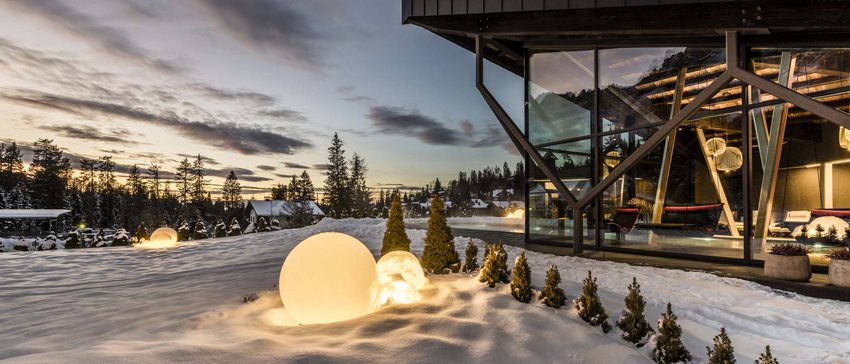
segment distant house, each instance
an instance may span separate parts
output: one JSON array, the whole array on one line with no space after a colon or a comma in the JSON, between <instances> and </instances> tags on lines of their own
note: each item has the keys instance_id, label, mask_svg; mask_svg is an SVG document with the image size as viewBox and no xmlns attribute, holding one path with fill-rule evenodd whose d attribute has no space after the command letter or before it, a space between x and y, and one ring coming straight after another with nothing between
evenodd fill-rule
<instances>
[{"instance_id":1,"label":"distant house","mask_svg":"<svg viewBox=\"0 0 850 364\"><path fill-rule=\"evenodd\" d=\"M291 219L294 208L294 201L276 200L271 201L265 200L248 200L245 209L245 214L248 218L250 224L256 225L259 217L264 217L267 222L271 222L270 218L273 217L279 222L281 227L286 227ZM307 201L311 210L315 220L319 220L326 216L318 205L313 201Z\"/></svg>"},{"instance_id":2,"label":"distant house","mask_svg":"<svg viewBox=\"0 0 850 364\"><path fill-rule=\"evenodd\" d=\"M61 216L70 212L70 210L60 209L0 209L0 230L6 235L42 235L51 231L63 231L67 229Z\"/></svg>"},{"instance_id":3,"label":"distant house","mask_svg":"<svg viewBox=\"0 0 850 364\"><path fill-rule=\"evenodd\" d=\"M492 199L495 200L506 200L514 196L514 189L498 189L497 190L493 190L490 194Z\"/></svg>"},{"instance_id":4,"label":"distant house","mask_svg":"<svg viewBox=\"0 0 850 364\"><path fill-rule=\"evenodd\" d=\"M524 209L525 205L523 201L491 201L489 204L492 212L498 216L503 216L514 211L518 209Z\"/></svg>"}]
</instances>

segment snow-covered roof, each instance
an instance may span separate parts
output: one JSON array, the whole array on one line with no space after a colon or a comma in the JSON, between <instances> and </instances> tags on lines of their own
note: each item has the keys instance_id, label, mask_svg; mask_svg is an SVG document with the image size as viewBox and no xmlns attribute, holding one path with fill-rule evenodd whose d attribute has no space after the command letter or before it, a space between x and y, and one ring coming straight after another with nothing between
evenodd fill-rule
<instances>
[{"instance_id":1,"label":"snow-covered roof","mask_svg":"<svg viewBox=\"0 0 850 364\"><path fill-rule=\"evenodd\" d=\"M499 197L499 195L503 193L512 195L513 193L514 195L514 189L496 189L498 190L494 190L491 192L491 196L495 198L498 197Z\"/></svg>"},{"instance_id":2,"label":"snow-covered roof","mask_svg":"<svg viewBox=\"0 0 850 364\"><path fill-rule=\"evenodd\" d=\"M480 199L471 199L472 204L472 208L483 209L489 208L488 207L488 203Z\"/></svg>"},{"instance_id":3,"label":"snow-covered roof","mask_svg":"<svg viewBox=\"0 0 850 364\"><path fill-rule=\"evenodd\" d=\"M422 208L425 208L430 209L431 205L431 200L429 200L426 202L419 203ZM447 208L451 208L452 206L452 202L450 201L444 201L444 207Z\"/></svg>"},{"instance_id":4,"label":"snow-covered roof","mask_svg":"<svg viewBox=\"0 0 850 364\"><path fill-rule=\"evenodd\" d=\"M268 200L248 200L248 206L256 211L258 216L269 216L269 213L274 216L291 216L294 208L294 203L290 201L280 200L266 201ZM313 200L307 201L314 216L325 216L325 215L318 205Z\"/></svg>"},{"instance_id":5,"label":"snow-covered roof","mask_svg":"<svg viewBox=\"0 0 850 364\"><path fill-rule=\"evenodd\" d=\"M57 218L62 215L70 212L70 210L60 209L0 209L0 219L48 219Z\"/></svg>"}]
</instances>

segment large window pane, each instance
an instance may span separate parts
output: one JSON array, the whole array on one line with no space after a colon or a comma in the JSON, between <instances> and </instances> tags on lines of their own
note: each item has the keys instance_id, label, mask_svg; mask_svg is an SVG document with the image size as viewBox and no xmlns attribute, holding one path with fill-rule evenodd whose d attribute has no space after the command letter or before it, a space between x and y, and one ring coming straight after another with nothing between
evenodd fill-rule
<instances>
[{"instance_id":1,"label":"large window pane","mask_svg":"<svg viewBox=\"0 0 850 364\"><path fill-rule=\"evenodd\" d=\"M723 49L715 48L696 48L674 47L670 48L628 48L599 50L599 83L601 106L602 132L633 128L667 121L675 111L673 105L676 98L681 96L681 106L686 105L721 73L725 70L725 53ZM740 87L730 86L718 94L713 100L702 108L706 110L716 110L740 105ZM681 95L677 95L677 84L681 82Z\"/></svg>"},{"instance_id":2,"label":"large window pane","mask_svg":"<svg viewBox=\"0 0 850 364\"><path fill-rule=\"evenodd\" d=\"M567 187L578 199L582 198L591 187L592 166L591 145L591 138L578 141L537 148L549 167L554 170L556 174L564 183ZM540 169L533 165L532 172L532 178L538 181L548 181Z\"/></svg>"},{"instance_id":3,"label":"large window pane","mask_svg":"<svg viewBox=\"0 0 850 364\"><path fill-rule=\"evenodd\" d=\"M528 115L529 138L532 143L537 144L584 136L591 134L591 116L594 84L593 67L593 51L536 53L530 57Z\"/></svg>"},{"instance_id":4,"label":"large window pane","mask_svg":"<svg viewBox=\"0 0 850 364\"><path fill-rule=\"evenodd\" d=\"M601 227L605 233L604 245L625 248L702 255L739 259L743 259L743 225L739 223L743 213L743 160L741 132L742 124L740 112L709 118L686 121L676 132L672 149L662 143L613 184L602 197L602 209L606 224ZM601 142L604 149L609 144L617 147L613 149L624 157L636 150L640 142L630 145L628 132L614 140ZM604 160L605 168L616 166L615 155L610 155Z\"/></svg>"},{"instance_id":5,"label":"large window pane","mask_svg":"<svg viewBox=\"0 0 850 364\"><path fill-rule=\"evenodd\" d=\"M783 84L790 83L792 87L799 92L806 94L819 93L829 93L850 86L850 48L756 48L751 50L750 55L752 70L761 76ZM763 101L767 101L773 98L768 96Z\"/></svg>"}]
</instances>

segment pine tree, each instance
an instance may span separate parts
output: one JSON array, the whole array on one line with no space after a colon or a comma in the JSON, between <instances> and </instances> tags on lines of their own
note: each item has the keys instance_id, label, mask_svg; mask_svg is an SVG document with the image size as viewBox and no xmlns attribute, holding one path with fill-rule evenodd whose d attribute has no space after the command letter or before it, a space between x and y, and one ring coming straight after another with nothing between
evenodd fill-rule
<instances>
[{"instance_id":1,"label":"pine tree","mask_svg":"<svg viewBox=\"0 0 850 364\"><path fill-rule=\"evenodd\" d=\"M140 223L138 226L136 231L132 239L134 243L140 243L144 240L149 240L150 238L149 234L144 224L145 223Z\"/></svg>"},{"instance_id":2,"label":"pine tree","mask_svg":"<svg viewBox=\"0 0 850 364\"><path fill-rule=\"evenodd\" d=\"M259 217L256 229L256 232L266 232L270 231L270 228L264 217L260 216L262 217Z\"/></svg>"},{"instance_id":3,"label":"pine tree","mask_svg":"<svg viewBox=\"0 0 850 364\"><path fill-rule=\"evenodd\" d=\"M773 357L770 350L770 346L769 345L765 347L765 352L761 354L757 360L756 359L755 364L779 364L779 361Z\"/></svg>"},{"instance_id":4,"label":"pine tree","mask_svg":"<svg viewBox=\"0 0 850 364\"><path fill-rule=\"evenodd\" d=\"M22 153L16 142L12 142L9 144L0 143L0 189L8 191L20 183L26 181L26 176L23 169Z\"/></svg>"},{"instance_id":5,"label":"pine tree","mask_svg":"<svg viewBox=\"0 0 850 364\"><path fill-rule=\"evenodd\" d=\"M658 334L655 346L652 351L655 362L661 364L669 364L681 362L687 362L693 359L681 340L682 328L676 323L677 317L672 311L672 305L668 302L666 313L663 313L658 323Z\"/></svg>"},{"instance_id":6,"label":"pine tree","mask_svg":"<svg viewBox=\"0 0 850 364\"><path fill-rule=\"evenodd\" d=\"M67 184L71 171L70 162L61 149L48 139L39 139L33 147L33 154L31 168L31 177L29 188L33 202L37 207L51 209L51 208L60 209L64 206L64 196Z\"/></svg>"},{"instance_id":7,"label":"pine tree","mask_svg":"<svg viewBox=\"0 0 850 364\"><path fill-rule=\"evenodd\" d=\"M222 199L224 202L224 209L232 216L239 214L242 207L242 189L237 177L233 170L231 170L224 183L222 190Z\"/></svg>"},{"instance_id":8,"label":"pine tree","mask_svg":"<svg viewBox=\"0 0 850 364\"><path fill-rule=\"evenodd\" d=\"M270 230L273 231L277 231L281 230L281 228L279 220L276 218L270 218L271 223L270 226Z\"/></svg>"},{"instance_id":9,"label":"pine tree","mask_svg":"<svg viewBox=\"0 0 850 364\"><path fill-rule=\"evenodd\" d=\"M229 236L238 236L242 234L242 230L237 218L233 217L230 224L229 230L227 234Z\"/></svg>"},{"instance_id":10,"label":"pine tree","mask_svg":"<svg viewBox=\"0 0 850 364\"><path fill-rule=\"evenodd\" d=\"M513 271L513 278L511 282L511 293L519 302L529 303L533 296L531 277L531 271L525 256L524 250L516 259Z\"/></svg>"},{"instance_id":11,"label":"pine tree","mask_svg":"<svg viewBox=\"0 0 850 364\"><path fill-rule=\"evenodd\" d=\"M187 220L183 219L180 224L177 230L178 238L178 242L188 241L190 237L191 232Z\"/></svg>"},{"instance_id":12,"label":"pine tree","mask_svg":"<svg viewBox=\"0 0 850 364\"><path fill-rule=\"evenodd\" d=\"M633 276L633 282L628 288L628 294L625 299L625 304L626 310L617 322L618 327L622 330L621 336L625 340L633 343L640 347L644 346L649 335L654 332L650 325L647 321L644 312L646 303L641 293L640 286Z\"/></svg>"},{"instance_id":13,"label":"pine tree","mask_svg":"<svg viewBox=\"0 0 850 364\"><path fill-rule=\"evenodd\" d=\"M223 220L221 218L214 227L214 236L217 238L223 237L227 236L228 233L227 228Z\"/></svg>"},{"instance_id":14,"label":"pine tree","mask_svg":"<svg viewBox=\"0 0 850 364\"><path fill-rule=\"evenodd\" d=\"M355 218L362 218L371 216L371 192L366 185L366 177L367 167L364 159L354 152L350 164L350 177L348 183L348 188L351 194L351 206L352 212L351 216Z\"/></svg>"},{"instance_id":15,"label":"pine tree","mask_svg":"<svg viewBox=\"0 0 850 364\"><path fill-rule=\"evenodd\" d=\"M713 338L714 344L714 348L706 347L708 356L708 364L732 364L736 363L734 356L734 347L733 347L724 327L724 328L721 328L720 334Z\"/></svg>"},{"instance_id":16,"label":"pine tree","mask_svg":"<svg viewBox=\"0 0 850 364\"><path fill-rule=\"evenodd\" d=\"M192 184L193 170L192 165L188 160L188 158L184 158L177 167L174 178L177 182L178 188L177 197L179 202L184 205L190 201L190 197L192 190Z\"/></svg>"},{"instance_id":17,"label":"pine tree","mask_svg":"<svg viewBox=\"0 0 850 364\"><path fill-rule=\"evenodd\" d=\"M462 272L469 273L473 272L479 268L477 261L478 248L471 238L469 239L467 247L465 250L465 261L461 270Z\"/></svg>"},{"instance_id":18,"label":"pine tree","mask_svg":"<svg viewBox=\"0 0 850 364\"><path fill-rule=\"evenodd\" d=\"M311 225L313 222L313 211L311 201L304 200L302 201L297 201L293 202L292 214L289 227L293 228L299 228Z\"/></svg>"},{"instance_id":19,"label":"pine tree","mask_svg":"<svg viewBox=\"0 0 850 364\"><path fill-rule=\"evenodd\" d=\"M434 274L444 274L452 271L457 272L460 267L460 261L459 256L455 248L452 235L451 230L447 223L443 201L436 195L431 202L430 214L425 239L425 244L421 262L425 271Z\"/></svg>"},{"instance_id":20,"label":"pine tree","mask_svg":"<svg viewBox=\"0 0 850 364\"><path fill-rule=\"evenodd\" d=\"M73 229L68 232L66 241L64 245L65 249L77 249L82 247L79 232L77 229Z\"/></svg>"},{"instance_id":21,"label":"pine tree","mask_svg":"<svg viewBox=\"0 0 850 364\"><path fill-rule=\"evenodd\" d=\"M200 220L196 222L195 228L193 234L193 240L198 240L205 239L209 238L209 235L205 226L204 221Z\"/></svg>"},{"instance_id":22,"label":"pine tree","mask_svg":"<svg viewBox=\"0 0 850 364\"><path fill-rule=\"evenodd\" d=\"M104 230L101 228L96 235L94 241L94 247L103 247L107 246Z\"/></svg>"},{"instance_id":23,"label":"pine tree","mask_svg":"<svg viewBox=\"0 0 850 364\"><path fill-rule=\"evenodd\" d=\"M598 295L598 286L596 278L591 276L592 274L589 270L588 277L583 280L582 295L574 301L579 315L583 320L593 326L600 326L605 334L611 329L607 319L608 317Z\"/></svg>"},{"instance_id":24,"label":"pine tree","mask_svg":"<svg viewBox=\"0 0 850 364\"><path fill-rule=\"evenodd\" d=\"M406 251L410 251L410 239L406 233L403 219L403 215L400 198L397 194L394 194L389 216L387 223L387 228L384 234L381 252L382 256L394 250Z\"/></svg>"},{"instance_id":25,"label":"pine tree","mask_svg":"<svg viewBox=\"0 0 850 364\"><path fill-rule=\"evenodd\" d=\"M132 243L128 233L125 229L122 228L117 230L115 234L112 242L112 246L128 246Z\"/></svg>"},{"instance_id":26,"label":"pine tree","mask_svg":"<svg viewBox=\"0 0 850 364\"><path fill-rule=\"evenodd\" d=\"M324 199L323 203L327 207L326 211L329 217L338 218L349 217L351 210L351 196L348 184L348 168L344 154L343 143L339 138L337 133L335 133L332 140L332 145L328 148L329 156L328 171L324 186Z\"/></svg>"},{"instance_id":27,"label":"pine tree","mask_svg":"<svg viewBox=\"0 0 850 364\"><path fill-rule=\"evenodd\" d=\"M510 272L507 269L507 254L502 243L492 245L487 243L485 250L487 253L483 266L479 274L479 281L486 284L491 288L495 287L497 283L509 283Z\"/></svg>"},{"instance_id":28,"label":"pine tree","mask_svg":"<svg viewBox=\"0 0 850 364\"><path fill-rule=\"evenodd\" d=\"M557 268L554 264L550 266L546 274L546 283L539 297L540 302L547 306L558 309L566 304L566 298L565 291L560 287L561 277Z\"/></svg>"}]
</instances>

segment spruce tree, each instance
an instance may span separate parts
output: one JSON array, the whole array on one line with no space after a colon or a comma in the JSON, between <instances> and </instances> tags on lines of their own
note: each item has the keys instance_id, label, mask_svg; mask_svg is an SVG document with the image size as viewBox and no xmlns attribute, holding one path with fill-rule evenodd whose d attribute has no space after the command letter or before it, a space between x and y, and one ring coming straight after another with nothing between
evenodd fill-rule
<instances>
[{"instance_id":1,"label":"spruce tree","mask_svg":"<svg viewBox=\"0 0 850 364\"><path fill-rule=\"evenodd\" d=\"M178 238L178 242L188 241L190 237L191 232L188 223L184 218L177 230Z\"/></svg>"},{"instance_id":2,"label":"spruce tree","mask_svg":"<svg viewBox=\"0 0 850 364\"><path fill-rule=\"evenodd\" d=\"M228 233L227 228L223 220L221 218L214 227L214 236L217 238L223 237L227 236Z\"/></svg>"},{"instance_id":3,"label":"spruce tree","mask_svg":"<svg viewBox=\"0 0 850 364\"><path fill-rule=\"evenodd\" d=\"M238 236L242 234L242 230L237 218L233 217L230 224L229 230L227 234L229 236Z\"/></svg>"},{"instance_id":4,"label":"spruce tree","mask_svg":"<svg viewBox=\"0 0 850 364\"><path fill-rule=\"evenodd\" d=\"M136 231L133 237L133 242L136 243L140 243L144 240L149 240L150 237L148 232L144 224L145 223L140 223L138 226Z\"/></svg>"},{"instance_id":5,"label":"spruce tree","mask_svg":"<svg viewBox=\"0 0 850 364\"><path fill-rule=\"evenodd\" d=\"M115 234L112 242L112 246L128 246L132 243L128 233L125 229L122 228L117 230Z\"/></svg>"},{"instance_id":6,"label":"spruce tree","mask_svg":"<svg viewBox=\"0 0 850 364\"><path fill-rule=\"evenodd\" d=\"M209 236L203 221L201 220L200 220L196 223L195 228L193 234L193 240L207 239Z\"/></svg>"},{"instance_id":7,"label":"spruce tree","mask_svg":"<svg viewBox=\"0 0 850 364\"><path fill-rule=\"evenodd\" d=\"M511 293L519 302L529 303L533 296L531 277L531 271L525 256L524 250L516 259L513 271L513 278L511 282Z\"/></svg>"},{"instance_id":8,"label":"spruce tree","mask_svg":"<svg viewBox=\"0 0 850 364\"><path fill-rule=\"evenodd\" d=\"M706 347L708 356L708 364L732 364L736 363L734 356L734 347L733 347L724 327L724 328L721 328L720 334L713 338L714 344L714 348Z\"/></svg>"},{"instance_id":9,"label":"spruce tree","mask_svg":"<svg viewBox=\"0 0 850 364\"><path fill-rule=\"evenodd\" d=\"M582 295L576 299L575 303L579 316L586 322L592 326L600 326L605 334L611 329L607 319L608 317L598 295L598 286L596 278L592 277L592 274L589 270L588 276L583 282Z\"/></svg>"},{"instance_id":10,"label":"spruce tree","mask_svg":"<svg viewBox=\"0 0 850 364\"><path fill-rule=\"evenodd\" d=\"M486 284L491 288L495 287L497 283L508 283L510 275L507 269L507 254L502 243L492 245L488 244L486 250L489 252L486 257L482 268L479 274L479 281Z\"/></svg>"},{"instance_id":11,"label":"spruce tree","mask_svg":"<svg viewBox=\"0 0 850 364\"><path fill-rule=\"evenodd\" d=\"M348 166L345 159L343 145L336 132L332 140L332 145L328 149L329 155L327 169L327 177L324 184L324 206L329 217L337 218L349 217L351 210L351 195L348 183Z\"/></svg>"},{"instance_id":12,"label":"spruce tree","mask_svg":"<svg viewBox=\"0 0 850 364\"><path fill-rule=\"evenodd\" d=\"M224 208L232 215L238 214L242 208L242 189L237 177L233 170L231 170L224 183L222 193L222 199L224 203Z\"/></svg>"},{"instance_id":13,"label":"spruce tree","mask_svg":"<svg viewBox=\"0 0 850 364\"><path fill-rule=\"evenodd\" d=\"M649 335L654 331L646 319L644 312L646 304L644 298L641 294L640 286L633 276L633 282L628 288L628 293L625 299L625 304L626 310L617 322L618 327L622 330L621 336L625 340L633 343L640 347L644 346Z\"/></svg>"},{"instance_id":14,"label":"spruce tree","mask_svg":"<svg viewBox=\"0 0 850 364\"><path fill-rule=\"evenodd\" d=\"M394 250L406 251L410 251L410 239L406 233L404 225L402 208L400 198L398 194L394 194L392 203L387 223L387 227L383 239L383 243L381 251L382 256Z\"/></svg>"},{"instance_id":15,"label":"spruce tree","mask_svg":"<svg viewBox=\"0 0 850 364\"><path fill-rule=\"evenodd\" d=\"M67 158L61 148L54 144L52 140L46 139L38 139L33 146L33 151L32 162L30 166L30 173L32 177L30 180L29 188L33 202L40 208L55 209L60 209L64 207L64 194L66 190L68 178L70 176L71 168L69 158Z\"/></svg>"},{"instance_id":16,"label":"spruce tree","mask_svg":"<svg viewBox=\"0 0 850 364\"><path fill-rule=\"evenodd\" d=\"M666 313L663 313L658 323L658 334L653 352L653 357L656 363L663 364L669 364L681 362L687 362L692 359L690 353L685 347L681 339L682 329L676 322L677 317L672 311L672 305L668 301Z\"/></svg>"},{"instance_id":17,"label":"spruce tree","mask_svg":"<svg viewBox=\"0 0 850 364\"><path fill-rule=\"evenodd\" d=\"M79 232L77 229L73 229L68 232L66 241L64 245L65 249L76 249L81 248L81 242Z\"/></svg>"},{"instance_id":18,"label":"spruce tree","mask_svg":"<svg viewBox=\"0 0 850 364\"><path fill-rule=\"evenodd\" d=\"M565 291L559 286L561 282L561 277L557 268L555 265L551 265L547 271L545 285L539 297L540 302L547 306L558 309L566 304L566 298Z\"/></svg>"},{"instance_id":19,"label":"spruce tree","mask_svg":"<svg viewBox=\"0 0 850 364\"><path fill-rule=\"evenodd\" d=\"M265 232L270 231L270 228L264 217L259 217L257 224L256 231L257 232Z\"/></svg>"},{"instance_id":20,"label":"spruce tree","mask_svg":"<svg viewBox=\"0 0 850 364\"><path fill-rule=\"evenodd\" d=\"M452 271L457 272L460 267L460 259L454 245L452 232L447 223L443 201L436 195L431 201L430 213L428 223L428 227L425 238L425 244L421 262L425 271L434 274L441 274L448 273Z\"/></svg>"},{"instance_id":21,"label":"spruce tree","mask_svg":"<svg viewBox=\"0 0 850 364\"><path fill-rule=\"evenodd\" d=\"M471 238L469 239L467 247L465 250L465 261L461 270L462 272L469 273L473 272L478 269L477 256L478 252L478 248Z\"/></svg>"},{"instance_id":22,"label":"spruce tree","mask_svg":"<svg viewBox=\"0 0 850 364\"><path fill-rule=\"evenodd\" d=\"M755 364L779 364L779 361L773 357L770 350L770 346L769 345L765 347L765 352L761 354L757 360L756 359Z\"/></svg>"},{"instance_id":23,"label":"spruce tree","mask_svg":"<svg viewBox=\"0 0 850 364\"><path fill-rule=\"evenodd\" d=\"M292 214L290 222L290 228L299 228L311 225L313 222L313 216L312 201L308 200L302 200L293 202Z\"/></svg>"}]
</instances>

